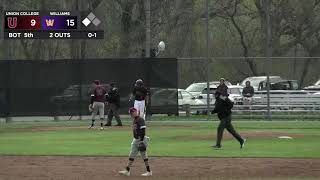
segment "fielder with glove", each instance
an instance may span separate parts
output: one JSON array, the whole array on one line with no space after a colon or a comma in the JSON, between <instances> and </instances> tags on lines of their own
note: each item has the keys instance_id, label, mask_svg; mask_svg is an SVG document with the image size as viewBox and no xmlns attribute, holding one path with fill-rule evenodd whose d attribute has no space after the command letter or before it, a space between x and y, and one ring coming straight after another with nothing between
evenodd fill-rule
<instances>
[{"instance_id":1,"label":"fielder with glove","mask_svg":"<svg viewBox=\"0 0 320 180\"><path fill-rule=\"evenodd\" d=\"M130 176L130 169L132 166L135 158L140 151L140 153L142 158L143 158L146 168L147 172L141 175L144 176L152 176L152 172L149 165L147 153L147 148L149 140L149 137L146 136L146 129L145 120L141 117L139 115L139 111L135 108L133 107L128 110L130 114L133 119L133 127L132 125L133 130L133 134L134 138L131 144L131 151L129 157L129 161L125 170L121 171L119 171L119 174L127 176Z\"/></svg>"},{"instance_id":2,"label":"fielder with glove","mask_svg":"<svg viewBox=\"0 0 320 180\"><path fill-rule=\"evenodd\" d=\"M99 80L95 80L94 83L95 87L92 95L91 96L91 102L89 106L89 112L92 112L92 122L90 126L89 125L89 129L93 128L95 124L95 118L98 113L99 112L101 123L101 130L103 129L104 111L106 99L106 92L105 88L101 85Z\"/></svg>"}]
</instances>

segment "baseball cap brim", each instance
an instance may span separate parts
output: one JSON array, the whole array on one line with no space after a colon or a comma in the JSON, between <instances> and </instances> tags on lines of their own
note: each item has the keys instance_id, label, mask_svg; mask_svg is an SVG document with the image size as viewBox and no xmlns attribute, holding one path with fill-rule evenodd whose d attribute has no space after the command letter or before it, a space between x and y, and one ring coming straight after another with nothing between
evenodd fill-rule
<instances>
[{"instance_id":1,"label":"baseball cap brim","mask_svg":"<svg viewBox=\"0 0 320 180\"><path fill-rule=\"evenodd\" d=\"M130 108L128 112L129 112L129 114L136 112L137 110L137 109L133 107L131 108Z\"/></svg>"}]
</instances>

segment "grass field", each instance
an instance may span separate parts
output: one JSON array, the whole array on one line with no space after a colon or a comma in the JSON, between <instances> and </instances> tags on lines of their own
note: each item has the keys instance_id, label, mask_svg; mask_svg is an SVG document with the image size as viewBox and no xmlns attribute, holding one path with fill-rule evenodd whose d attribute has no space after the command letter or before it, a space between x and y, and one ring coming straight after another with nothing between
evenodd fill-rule
<instances>
[{"instance_id":1,"label":"grass field","mask_svg":"<svg viewBox=\"0 0 320 180\"><path fill-rule=\"evenodd\" d=\"M271 157L294 158L320 158L320 121L234 121L234 125L240 134L243 134L248 140L245 149L240 150L239 145L235 140L227 136L223 141L223 150L213 150L210 146L215 143L216 129L218 122L214 121L166 121L174 118L167 118L160 121L147 122L148 127L147 134L151 137L150 156L183 157ZM129 125L131 121L125 120L125 127L120 128L112 127L101 131L97 129L89 130L86 128L90 121L70 121L48 122L26 122L0 123L0 155L75 155L98 156L127 156L129 152L132 135L131 129ZM279 135L293 136L293 140L283 139L277 139Z\"/></svg>"}]
</instances>

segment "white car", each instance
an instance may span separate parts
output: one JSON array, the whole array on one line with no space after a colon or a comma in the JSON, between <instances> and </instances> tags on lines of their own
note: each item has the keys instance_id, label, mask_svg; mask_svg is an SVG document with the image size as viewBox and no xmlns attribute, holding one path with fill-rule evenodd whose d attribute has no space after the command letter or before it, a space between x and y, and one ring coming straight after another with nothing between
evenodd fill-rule
<instances>
[{"instance_id":1,"label":"white car","mask_svg":"<svg viewBox=\"0 0 320 180\"><path fill-rule=\"evenodd\" d=\"M190 93L182 89L156 89L152 90L154 91L151 95L151 104L152 114L163 114L174 115L172 114L178 115L178 110L183 110L183 106L190 105L190 106L203 105L202 101L198 99L197 99Z\"/></svg>"},{"instance_id":2,"label":"white car","mask_svg":"<svg viewBox=\"0 0 320 180\"><path fill-rule=\"evenodd\" d=\"M202 101L193 96L192 94L187 91L182 89L178 89L178 102L179 106L188 105L203 105Z\"/></svg>"},{"instance_id":3,"label":"white car","mask_svg":"<svg viewBox=\"0 0 320 180\"><path fill-rule=\"evenodd\" d=\"M193 95L193 96L198 97L207 87L207 82L200 82L198 83L194 83L190 85L186 88L186 92L187 91ZM210 86L217 86L221 83L218 81L212 81L211 83L210 81ZM231 84L230 82L226 82L227 86L230 86Z\"/></svg>"},{"instance_id":4,"label":"white car","mask_svg":"<svg viewBox=\"0 0 320 180\"><path fill-rule=\"evenodd\" d=\"M315 91L320 91L320 80L318 80L314 85L308 86L302 89L306 90Z\"/></svg>"},{"instance_id":5,"label":"white car","mask_svg":"<svg viewBox=\"0 0 320 180\"><path fill-rule=\"evenodd\" d=\"M320 92L318 92L316 93L313 94L316 95L320 96Z\"/></svg>"},{"instance_id":6,"label":"white car","mask_svg":"<svg viewBox=\"0 0 320 180\"><path fill-rule=\"evenodd\" d=\"M169 104L168 105L176 104L176 99L178 100L178 104L179 106L188 105L192 105L190 106L197 105L203 105L201 100L197 99L190 93L183 89L160 89L152 94L151 99L152 105L157 106Z\"/></svg>"},{"instance_id":7,"label":"white car","mask_svg":"<svg viewBox=\"0 0 320 180\"><path fill-rule=\"evenodd\" d=\"M236 103L235 101L240 98L242 98L242 91L243 87L242 86L230 85L232 86L228 86L228 90L229 98L230 100ZM215 104L215 99L214 95L216 91L217 87L216 85L211 85L210 88L210 104ZM207 88L205 88L201 94L197 97L203 102L201 103L207 104Z\"/></svg>"}]
</instances>

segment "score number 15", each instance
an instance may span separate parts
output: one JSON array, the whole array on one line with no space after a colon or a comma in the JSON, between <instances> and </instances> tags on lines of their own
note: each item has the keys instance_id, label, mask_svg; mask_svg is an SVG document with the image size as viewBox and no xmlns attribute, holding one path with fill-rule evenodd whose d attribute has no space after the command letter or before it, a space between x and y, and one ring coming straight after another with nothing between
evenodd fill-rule
<instances>
[{"instance_id":1,"label":"score number 15","mask_svg":"<svg viewBox=\"0 0 320 180\"><path fill-rule=\"evenodd\" d=\"M68 19L66 20L67 22L67 26L71 27L75 26L75 20L73 19Z\"/></svg>"}]
</instances>

